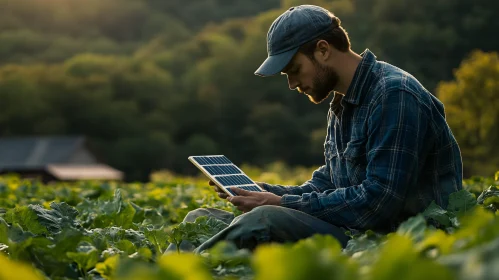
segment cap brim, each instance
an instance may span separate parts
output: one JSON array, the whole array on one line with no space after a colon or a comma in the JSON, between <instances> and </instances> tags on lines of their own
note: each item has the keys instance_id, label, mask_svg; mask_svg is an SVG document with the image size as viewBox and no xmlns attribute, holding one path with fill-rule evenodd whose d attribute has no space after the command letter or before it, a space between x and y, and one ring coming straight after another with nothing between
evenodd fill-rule
<instances>
[{"instance_id":1,"label":"cap brim","mask_svg":"<svg viewBox=\"0 0 499 280\"><path fill-rule=\"evenodd\" d=\"M254 74L259 76L266 77L275 75L281 72L287 65L291 60L300 47L284 52L276 55L268 56L261 66L258 68Z\"/></svg>"}]
</instances>

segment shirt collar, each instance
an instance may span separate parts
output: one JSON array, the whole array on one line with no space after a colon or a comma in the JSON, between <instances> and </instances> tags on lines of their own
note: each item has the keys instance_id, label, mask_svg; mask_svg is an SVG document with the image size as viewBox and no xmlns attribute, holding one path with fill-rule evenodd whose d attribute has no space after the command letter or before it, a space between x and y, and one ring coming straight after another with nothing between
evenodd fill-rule
<instances>
[{"instance_id":1,"label":"shirt collar","mask_svg":"<svg viewBox=\"0 0 499 280\"><path fill-rule=\"evenodd\" d=\"M362 59L357 68L351 83L345 95L342 99L346 102L353 104L358 105L363 94L363 89L367 81L370 72L372 68L376 62L376 56L368 49L361 53Z\"/></svg>"},{"instance_id":2,"label":"shirt collar","mask_svg":"<svg viewBox=\"0 0 499 280\"><path fill-rule=\"evenodd\" d=\"M339 116L341 112L341 108L340 103L343 96L340 94L336 92L334 92L334 96L333 99L330 103L330 107L335 115L335 116L339 117Z\"/></svg>"}]
</instances>

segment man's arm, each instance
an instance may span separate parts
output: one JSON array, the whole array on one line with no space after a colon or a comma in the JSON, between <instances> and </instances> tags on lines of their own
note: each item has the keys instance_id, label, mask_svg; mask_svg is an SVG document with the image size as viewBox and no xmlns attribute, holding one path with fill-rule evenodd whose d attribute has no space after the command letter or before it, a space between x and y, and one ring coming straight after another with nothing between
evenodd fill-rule
<instances>
[{"instance_id":1,"label":"man's arm","mask_svg":"<svg viewBox=\"0 0 499 280\"><path fill-rule=\"evenodd\" d=\"M265 183L262 184L262 188L277 195L281 196L285 194L300 195L304 193L319 192L323 192L335 188L332 184L329 170L330 170L329 163L325 164L313 172L312 178L303 184L299 186L291 186L273 185Z\"/></svg>"},{"instance_id":2,"label":"man's arm","mask_svg":"<svg viewBox=\"0 0 499 280\"><path fill-rule=\"evenodd\" d=\"M361 229L375 228L388 225L402 209L408 188L416 179L419 169L419 162L425 147L433 139L425 139L430 125L428 117L423 111L415 96L408 92L399 91L383 94L374 102L372 113L368 120L367 160L368 160L366 179L359 185L322 192L316 191L299 195L286 194L281 197L281 205L308 213L334 224Z\"/></svg>"}]
</instances>

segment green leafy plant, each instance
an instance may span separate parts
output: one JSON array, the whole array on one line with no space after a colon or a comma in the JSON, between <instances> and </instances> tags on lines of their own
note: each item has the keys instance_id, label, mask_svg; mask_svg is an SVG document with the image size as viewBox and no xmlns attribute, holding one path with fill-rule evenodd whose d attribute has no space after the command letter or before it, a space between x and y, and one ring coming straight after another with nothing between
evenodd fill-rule
<instances>
[{"instance_id":1,"label":"green leafy plant","mask_svg":"<svg viewBox=\"0 0 499 280\"><path fill-rule=\"evenodd\" d=\"M24 263L18 267L30 279L166 279L187 279L192 276L198 279L301 279L313 277L319 279L434 279L487 279L497 277L499 222L497 217L499 173L493 178L474 177L464 181L465 190L451 194L445 208L433 202L421 213L406 220L393 233L383 234L370 230L363 232L347 232L351 239L343 250L332 236L317 235L292 244L267 244L258 246L254 253L227 242L221 242L199 255L181 251L180 246L183 241L190 243L192 248L198 246L229 225L209 217L199 217L193 222L180 222L188 212L202 206L230 210L225 201L216 197L204 180L196 181L174 178L168 183L153 182L145 184L106 184L83 182L71 184L54 184L49 188L37 183L10 176L0 178L0 241L0 264L13 265ZM164 255L165 249L171 244L177 245L177 253Z\"/></svg>"}]
</instances>

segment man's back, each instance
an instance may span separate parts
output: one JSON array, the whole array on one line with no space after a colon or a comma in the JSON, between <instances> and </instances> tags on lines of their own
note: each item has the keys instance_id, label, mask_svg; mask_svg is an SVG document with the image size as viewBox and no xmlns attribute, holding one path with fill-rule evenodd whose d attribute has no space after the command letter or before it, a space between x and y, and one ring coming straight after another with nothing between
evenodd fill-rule
<instances>
[{"instance_id":1,"label":"man's back","mask_svg":"<svg viewBox=\"0 0 499 280\"><path fill-rule=\"evenodd\" d=\"M447 206L449 194L462 189L462 161L458 145L445 119L444 106L436 97L432 95L410 74L385 62L378 62L370 51L366 51L347 94L343 98L336 96L331 104L325 148L326 161L330 161L331 180L336 188L354 188L360 185L370 183L378 187L370 197L376 197L375 201L366 202L365 206L373 209L364 213L365 220L373 212L380 208L385 201L377 195L392 196L397 203L392 208L388 207L385 211L396 211L390 220L380 221L370 225L383 230L391 230L407 218L423 211L433 200L443 207ZM369 190L365 190L360 199L369 199Z\"/></svg>"}]
</instances>

